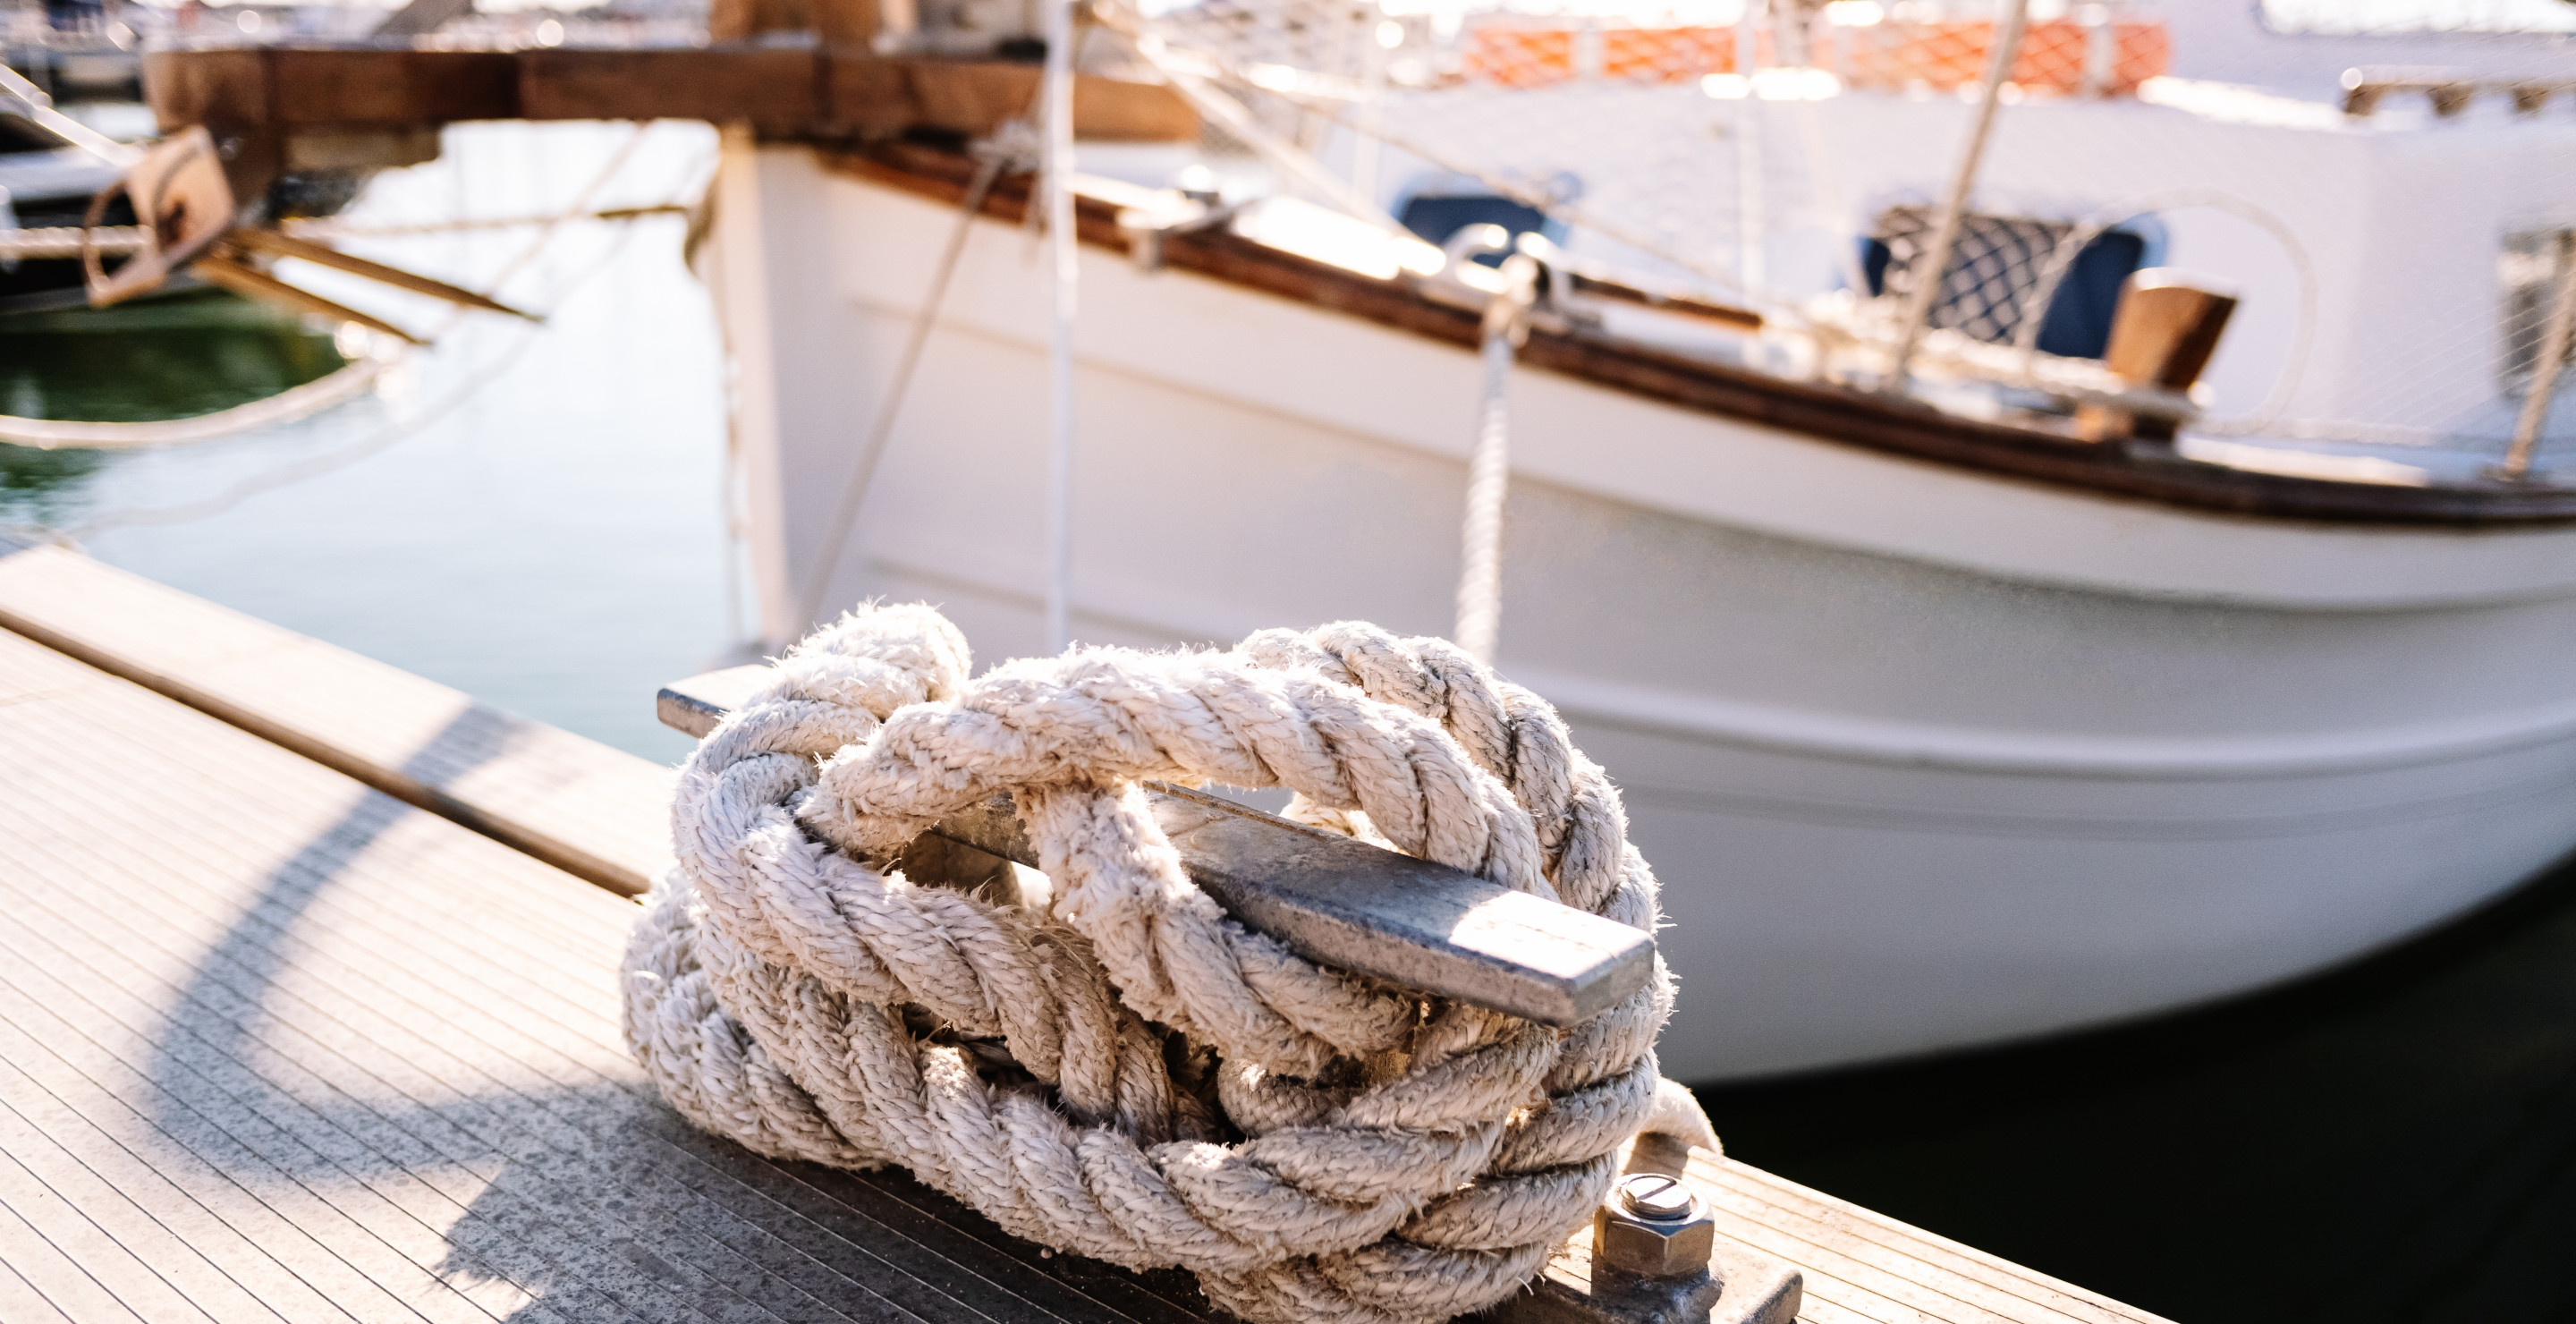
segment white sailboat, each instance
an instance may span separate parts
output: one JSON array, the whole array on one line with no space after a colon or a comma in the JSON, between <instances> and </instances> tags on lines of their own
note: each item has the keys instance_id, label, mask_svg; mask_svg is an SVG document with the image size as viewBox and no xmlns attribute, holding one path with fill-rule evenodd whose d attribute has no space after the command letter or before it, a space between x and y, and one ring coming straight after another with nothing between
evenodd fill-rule
<instances>
[{"instance_id":1,"label":"white sailboat","mask_svg":"<svg viewBox=\"0 0 2576 1324\"><path fill-rule=\"evenodd\" d=\"M2264 987L2388 946L2499 895L2576 846L2576 491L2555 477L2554 373L2576 207L2576 58L2545 2L2510 31L2333 32L2314 6L2179 0L2037 15L2026 39L2072 52L2073 72L2011 68L1984 104L1968 98L2004 21L1853 3L1673 18L1363 10L1343 57L1265 63L1207 33L1246 33L1311 56L1321 20L1262 27L1206 1L1133 21L1139 49L1271 153L1253 165L1197 146L1085 146L1070 607L1078 641L1165 646L1348 617L1431 635L1452 628L1463 496L1482 392L1475 309L1496 276L1376 218L1528 218L1548 286L1508 388L1510 477L1497 666L1554 701L1621 786L1680 925L1662 938L1685 1001L1664 1064L1679 1079L1741 1078L1999 1042L2139 1016ZM996 185L932 308L975 159L918 143L833 152L730 138L705 247L733 357L742 520L767 638L797 635L820 606L877 597L938 602L988 660L1043 650L1048 290L1018 177ZM2240 308L2196 383L2122 379L2100 360L2123 276L2190 267ZM1996 125L1910 353L1905 317L1962 143L1989 105ZM880 405L906 392L845 543L832 536ZM916 324L927 346L897 387Z\"/></svg>"}]
</instances>

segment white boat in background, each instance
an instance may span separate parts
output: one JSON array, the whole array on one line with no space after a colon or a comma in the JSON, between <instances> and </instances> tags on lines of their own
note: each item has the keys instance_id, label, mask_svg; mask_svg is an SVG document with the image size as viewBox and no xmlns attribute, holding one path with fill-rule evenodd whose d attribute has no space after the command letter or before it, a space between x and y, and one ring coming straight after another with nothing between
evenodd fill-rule
<instances>
[{"instance_id":1,"label":"white boat in background","mask_svg":"<svg viewBox=\"0 0 2576 1324\"><path fill-rule=\"evenodd\" d=\"M2532 33L2292 33L2315 6L2178 1L2081 10L2073 86L2006 88L1954 273L1989 258L2001 297L1945 282L1911 373L1890 371L1909 232L1938 200L1978 107L1888 52L1989 27L1870 4L1794 8L1791 26L1393 11L1360 25L1358 70L1253 62L1192 39L1213 1L1138 20L1162 60L1397 217L1524 208L1557 244L1547 313L1509 382L1511 472L1499 668L1554 701L1621 786L1676 923L1661 939L1683 989L1664 1070L1700 1082L1864 1062L2098 1025L2258 989L2386 947L2496 897L2576 846L2576 491L2553 478L2562 411L2523 408L2576 222L2576 49ZM1159 646L1352 617L1419 634L1450 629L1465 475L1482 388L1471 303L1486 269L1293 196L1289 174L1185 146L1085 148L1071 610L1077 640ZM1041 651L1049 290L1011 178L976 221L847 546L830 529L957 221L973 160L919 144L830 152L729 138L703 267L713 276L734 361L741 510L766 638L800 634L818 605L881 597L938 602L988 660ZM2235 287L2241 309L2197 387L2168 399L2103 376L2109 294L2137 266L2186 266ZM1479 74L1485 29L1565 33L1563 69ZM2178 415L2178 435L2086 442L2074 413L2109 402ZM1209 208L1195 166L1280 187L1234 211ZM1643 48L1738 63L1620 77L1609 55ZM1653 307L1602 299L1606 268L1697 299ZM2526 466L2496 474L2520 427Z\"/></svg>"}]
</instances>

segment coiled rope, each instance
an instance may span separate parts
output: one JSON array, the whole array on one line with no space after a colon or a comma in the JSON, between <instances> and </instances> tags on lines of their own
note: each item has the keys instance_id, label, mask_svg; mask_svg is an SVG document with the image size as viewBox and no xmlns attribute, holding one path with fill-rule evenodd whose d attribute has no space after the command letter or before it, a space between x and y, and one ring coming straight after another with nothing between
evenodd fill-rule
<instances>
[{"instance_id":1,"label":"coiled rope","mask_svg":"<svg viewBox=\"0 0 2576 1324\"><path fill-rule=\"evenodd\" d=\"M707 737L682 771L673 814L678 867L649 900L626 957L626 1033L665 1098L693 1123L770 1156L861 1168L896 1162L1019 1237L1133 1268L1187 1267L1214 1303L1251 1321L1431 1322L1497 1302L1529 1277L1609 1187L1620 1143L1644 1128L1715 1146L1688 1092L1659 1080L1653 1042L1671 1008L1672 980L1659 960L1649 986L1585 1024L1559 1030L1317 966L1232 920L1188 880L1137 784L1146 779L1292 789L1291 815L1651 931L1659 919L1654 875L1627 837L1619 795L1547 704L1438 639L1400 639L1367 624L1257 633L1229 652L1148 653L1096 648L1007 663L970 682L965 639L929 607L862 607L787 652L770 683ZM1047 897L1016 906L910 881L890 863L930 823L1009 791L1051 880Z\"/></svg>"}]
</instances>

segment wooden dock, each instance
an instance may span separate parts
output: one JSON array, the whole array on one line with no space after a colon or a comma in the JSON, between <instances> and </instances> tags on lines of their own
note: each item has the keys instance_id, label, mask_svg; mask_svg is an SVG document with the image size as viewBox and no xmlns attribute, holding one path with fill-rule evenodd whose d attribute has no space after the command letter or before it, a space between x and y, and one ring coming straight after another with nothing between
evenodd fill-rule
<instances>
[{"instance_id":1,"label":"wooden dock","mask_svg":"<svg viewBox=\"0 0 2576 1324\"><path fill-rule=\"evenodd\" d=\"M898 1173L856 1174L765 1160L692 1130L659 1102L623 1050L614 975L639 889L663 866L665 768L476 704L451 690L54 549L0 551L0 1321L33 1321L1160 1321L1214 1318L1185 1275L1135 1274L1037 1250ZM1795 1264L1811 1324L2134 1324L2154 1317L1742 1165L1700 1154L1690 1167L1728 1239Z\"/></svg>"},{"instance_id":2,"label":"wooden dock","mask_svg":"<svg viewBox=\"0 0 2576 1324\"><path fill-rule=\"evenodd\" d=\"M914 131L965 138L986 135L1028 110L1039 86L1039 66L1022 62L879 56L845 48L732 45L703 49L600 49L454 50L393 46L195 46L149 53L142 64L145 95L165 132L202 124L220 145L235 195L255 198L288 170L413 164L436 156L437 129L454 122L691 119L747 126L765 139L823 142L875 141ZM1075 80L1073 113L1076 129L1086 140L1189 141L1200 133L1197 112L1170 86L1083 75Z\"/></svg>"}]
</instances>

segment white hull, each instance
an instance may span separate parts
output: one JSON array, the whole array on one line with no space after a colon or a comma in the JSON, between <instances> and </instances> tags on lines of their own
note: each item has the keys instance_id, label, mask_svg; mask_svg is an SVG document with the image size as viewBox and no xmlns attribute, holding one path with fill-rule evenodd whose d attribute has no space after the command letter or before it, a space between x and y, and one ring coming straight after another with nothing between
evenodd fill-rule
<instances>
[{"instance_id":1,"label":"white hull","mask_svg":"<svg viewBox=\"0 0 2576 1324\"><path fill-rule=\"evenodd\" d=\"M2220 517L1987 476L1722 419L1538 372L1516 373L1501 668L1557 702L1626 791L1637 838L1663 877L1683 1004L1665 1043L1665 1071L1691 1081L1751 1076L1994 1042L2141 1015L2264 986L2385 946L2499 894L2576 843L2576 531L2453 532ZM1090 251L1083 253L1073 620L1084 642L1228 641L1258 627L1364 617L1401 632L1446 633L1478 375L1471 353L1317 309ZM806 150L729 145L712 261L737 366L737 414L754 574L769 638L800 631L796 600L955 213L933 202L826 173ZM980 223L864 513L823 599L924 598L942 605L988 660L1041 650L1046 322L1040 251L1017 227Z\"/></svg>"}]
</instances>

